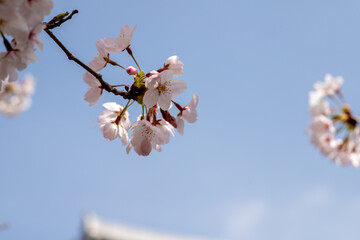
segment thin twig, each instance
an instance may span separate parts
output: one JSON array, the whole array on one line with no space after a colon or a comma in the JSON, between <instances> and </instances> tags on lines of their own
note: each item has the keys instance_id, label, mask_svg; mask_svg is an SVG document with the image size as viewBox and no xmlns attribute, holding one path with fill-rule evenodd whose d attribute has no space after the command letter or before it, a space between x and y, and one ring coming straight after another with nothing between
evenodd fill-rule
<instances>
[{"instance_id":1,"label":"thin twig","mask_svg":"<svg viewBox=\"0 0 360 240\"><path fill-rule=\"evenodd\" d=\"M61 24L71 19L73 15L77 14L78 12L78 10L73 10L71 14L70 15L59 20L58 21L56 17L52 19L48 24L47 22L46 29L51 29L61 26Z\"/></svg>"}]
</instances>

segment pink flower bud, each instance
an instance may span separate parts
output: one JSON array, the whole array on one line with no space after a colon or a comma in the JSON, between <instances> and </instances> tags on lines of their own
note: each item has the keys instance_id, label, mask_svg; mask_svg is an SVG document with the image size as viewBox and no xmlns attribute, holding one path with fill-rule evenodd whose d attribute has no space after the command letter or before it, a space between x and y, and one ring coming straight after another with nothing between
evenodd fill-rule
<instances>
[{"instance_id":1,"label":"pink flower bud","mask_svg":"<svg viewBox=\"0 0 360 240\"><path fill-rule=\"evenodd\" d=\"M137 69L132 66L129 66L126 70L129 75L135 75L137 73Z\"/></svg>"},{"instance_id":2,"label":"pink flower bud","mask_svg":"<svg viewBox=\"0 0 360 240\"><path fill-rule=\"evenodd\" d=\"M147 78L148 77L155 75L158 75L160 73L154 70L153 70L146 74Z\"/></svg>"}]
</instances>

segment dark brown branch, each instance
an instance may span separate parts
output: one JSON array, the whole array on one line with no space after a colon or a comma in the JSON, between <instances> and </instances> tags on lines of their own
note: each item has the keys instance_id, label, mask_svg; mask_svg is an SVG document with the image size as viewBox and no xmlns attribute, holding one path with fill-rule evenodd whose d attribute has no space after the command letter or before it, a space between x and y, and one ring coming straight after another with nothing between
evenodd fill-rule
<instances>
[{"instance_id":1,"label":"dark brown branch","mask_svg":"<svg viewBox=\"0 0 360 240\"><path fill-rule=\"evenodd\" d=\"M129 92L120 91L113 87L109 84L103 80L102 75L98 73L93 70L88 66L78 59L71 54L71 53L62 43L50 30L49 28L45 28L45 30L44 30L55 42L63 51L67 56L69 60L71 60L75 62L86 70L91 74L97 79L99 80L103 89L114 94L115 95L119 95L123 97L125 99L130 99L131 97L129 93Z\"/></svg>"},{"instance_id":2,"label":"dark brown branch","mask_svg":"<svg viewBox=\"0 0 360 240\"><path fill-rule=\"evenodd\" d=\"M73 15L77 14L78 12L78 10L73 10L71 14L69 16L62 18L59 19L59 15L55 17L50 21L46 24L46 29L51 29L61 26L61 24L71 19ZM68 14L68 13L69 12L65 13Z\"/></svg>"}]
</instances>

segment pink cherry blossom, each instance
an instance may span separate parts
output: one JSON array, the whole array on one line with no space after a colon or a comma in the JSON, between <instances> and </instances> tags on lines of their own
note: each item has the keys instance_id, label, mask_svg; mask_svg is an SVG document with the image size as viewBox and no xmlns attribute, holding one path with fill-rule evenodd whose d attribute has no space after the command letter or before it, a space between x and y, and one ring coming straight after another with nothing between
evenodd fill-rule
<instances>
[{"instance_id":1,"label":"pink cherry blossom","mask_svg":"<svg viewBox=\"0 0 360 240\"><path fill-rule=\"evenodd\" d=\"M135 67L131 66L129 66L126 70L129 75L135 75L137 73L137 69Z\"/></svg>"},{"instance_id":2,"label":"pink cherry blossom","mask_svg":"<svg viewBox=\"0 0 360 240\"><path fill-rule=\"evenodd\" d=\"M173 77L173 72L170 70L165 70L158 74L152 76L146 80L145 85L148 89L144 96L143 101L146 106L150 108L157 104L164 110L168 110L171 105L171 100L175 98L178 94L186 90L187 86L185 81L181 80L172 79Z\"/></svg>"},{"instance_id":3,"label":"pink cherry blossom","mask_svg":"<svg viewBox=\"0 0 360 240\"><path fill-rule=\"evenodd\" d=\"M84 99L88 102L89 102L90 106L93 106L100 98L102 94L103 89L100 82L94 76L88 72L87 72L83 74L83 79L89 86L89 88L85 95Z\"/></svg>"},{"instance_id":4,"label":"pink cherry blossom","mask_svg":"<svg viewBox=\"0 0 360 240\"><path fill-rule=\"evenodd\" d=\"M334 77L330 74L326 74L325 77L325 82L317 82L314 84L314 88L318 93L318 98L321 98L325 96L333 96L334 94L339 92L344 80L343 79L342 77Z\"/></svg>"},{"instance_id":5,"label":"pink cherry blossom","mask_svg":"<svg viewBox=\"0 0 360 240\"><path fill-rule=\"evenodd\" d=\"M93 60L89 63L89 67L96 72L97 72L104 68L107 64L109 56L109 54L105 49L104 39L101 39L96 42L96 46L98 51L97 55L95 55Z\"/></svg>"},{"instance_id":6,"label":"pink cherry blossom","mask_svg":"<svg viewBox=\"0 0 360 240\"><path fill-rule=\"evenodd\" d=\"M154 149L160 152L161 150L161 145L168 143L170 139L170 134L174 135L174 129L166 120L161 119L155 124L153 124L147 120L139 120L132 125L130 129L134 130L133 131L130 140L129 144L127 147L127 152L128 154L133 147L137 154L141 156L145 156L149 155L152 149Z\"/></svg>"},{"instance_id":7,"label":"pink cherry blossom","mask_svg":"<svg viewBox=\"0 0 360 240\"><path fill-rule=\"evenodd\" d=\"M31 30L29 33L27 45L28 45L28 48L32 48L33 49L35 45L37 45L39 49L39 50L43 50L43 44L39 38L39 35L45 27L46 26L42 23L40 23L36 25Z\"/></svg>"},{"instance_id":8,"label":"pink cherry blossom","mask_svg":"<svg viewBox=\"0 0 360 240\"><path fill-rule=\"evenodd\" d=\"M0 1L0 31L4 34L10 35L11 36L15 38L18 42L25 42L29 32L29 28L26 21L26 18L19 13L18 9L21 2L17 0L4 0Z\"/></svg>"},{"instance_id":9,"label":"pink cherry blossom","mask_svg":"<svg viewBox=\"0 0 360 240\"><path fill-rule=\"evenodd\" d=\"M16 80L18 75L16 71L16 69L21 70L25 69L29 61L28 59L32 57L30 55L32 52L29 53L24 51L20 51L14 48L13 50L5 52L0 52L0 79L4 79L7 76L9 76L9 81L12 82Z\"/></svg>"},{"instance_id":10,"label":"pink cherry blossom","mask_svg":"<svg viewBox=\"0 0 360 240\"><path fill-rule=\"evenodd\" d=\"M25 18L29 27L33 27L43 21L44 16L45 16L49 15L54 5L52 1L53 0L23 0L21 5L19 7L19 11L21 15Z\"/></svg>"},{"instance_id":11,"label":"pink cherry blossom","mask_svg":"<svg viewBox=\"0 0 360 240\"><path fill-rule=\"evenodd\" d=\"M357 117L353 115L349 105L345 102L340 90L343 83L342 77L333 77L329 74L327 74L324 82L318 82L314 84L314 91L309 92L309 97L310 113L313 119L309 127L308 132L311 136L311 143L315 145L321 152L323 154L327 156L336 163L344 166L350 164L356 167L360 167L360 134L359 121Z\"/></svg>"},{"instance_id":12,"label":"pink cherry blossom","mask_svg":"<svg viewBox=\"0 0 360 240\"><path fill-rule=\"evenodd\" d=\"M123 107L119 105L114 102L109 102L102 105L107 109L98 117L98 123L102 132L103 132L104 138L108 140L108 141L112 141L118 137L120 138L123 145L126 145L128 142L128 130L130 126L129 114Z\"/></svg>"},{"instance_id":13,"label":"pink cherry blossom","mask_svg":"<svg viewBox=\"0 0 360 240\"><path fill-rule=\"evenodd\" d=\"M133 34L137 26L136 24L133 29L128 25L122 25L121 28L120 32L120 36L116 38L105 38L104 40L105 50L112 54L117 53L119 53L123 51L130 46L132 40Z\"/></svg>"},{"instance_id":14,"label":"pink cherry blossom","mask_svg":"<svg viewBox=\"0 0 360 240\"><path fill-rule=\"evenodd\" d=\"M45 15L48 15L53 7L52 0L3 0L0 3L0 31L4 34L4 40L7 51L5 52L0 52L0 79L4 79L4 77L9 76L9 81L11 82L17 80L17 74L16 70L22 70L27 67L28 64L37 60L38 59L35 53L35 46L37 45L41 51L43 46L42 43L38 37L39 33L45 28L42 22ZM9 40L11 36L13 38L11 44Z\"/></svg>"},{"instance_id":15,"label":"pink cherry blossom","mask_svg":"<svg viewBox=\"0 0 360 240\"><path fill-rule=\"evenodd\" d=\"M178 114L176 119L177 125L177 130L182 136L184 132L184 121L188 122L189 123L194 123L198 119L198 115L196 109L196 108L198 104L198 96L194 93L191 100L188 105L181 109L180 113Z\"/></svg>"},{"instance_id":16,"label":"pink cherry blossom","mask_svg":"<svg viewBox=\"0 0 360 240\"><path fill-rule=\"evenodd\" d=\"M311 116L314 117L318 115L327 115L331 113L330 105L329 102L328 102L323 99L321 99L317 101L312 101L312 97L311 93L313 92L310 92L309 101L309 111Z\"/></svg>"},{"instance_id":17,"label":"pink cherry blossom","mask_svg":"<svg viewBox=\"0 0 360 240\"><path fill-rule=\"evenodd\" d=\"M153 70L146 74L146 77L150 77L154 75L158 75L160 73L154 70Z\"/></svg>"},{"instance_id":18,"label":"pink cherry blossom","mask_svg":"<svg viewBox=\"0 0 360 240\"><path fill-rule=\"evenodd\" d=\"M177 59L179 59L179 57L177 56L171 56L166 60L164 65L165 69L172 70L174 75L174 77L178 77L182 75L183 71L183 63Z\"/></svg>"}]
</instances>

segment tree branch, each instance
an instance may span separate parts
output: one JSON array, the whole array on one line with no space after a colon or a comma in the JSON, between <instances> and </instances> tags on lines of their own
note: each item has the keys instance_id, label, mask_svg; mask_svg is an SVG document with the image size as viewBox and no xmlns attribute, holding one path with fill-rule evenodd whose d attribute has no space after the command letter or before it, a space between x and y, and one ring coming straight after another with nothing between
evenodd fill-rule
<instances>
[{"instance_id":1,"label":"tree branch","mask_svg":"<svg viewBox=\"0 0 360 240\"><path fill-rule=\"evenodd\" d=\"M76 62L76 63L82 67L96 78L100 82L103 89L114 94L115 95L119 95L123 97L125 99L132 99L129 92L120 91L115 88L108 83L103 80L102 75L96 72L77 58L74 56L72 54L62 43L50 30L51 29L59 26L64 22L68 20L76 13L77 13L77 10L74 10L69 16L69 17L62 19L60 21L53 23L49 22L44 30L54 41L63 51L67 56L69 60Z\"/></svg>"}]
</instances>

